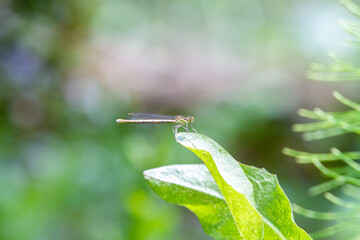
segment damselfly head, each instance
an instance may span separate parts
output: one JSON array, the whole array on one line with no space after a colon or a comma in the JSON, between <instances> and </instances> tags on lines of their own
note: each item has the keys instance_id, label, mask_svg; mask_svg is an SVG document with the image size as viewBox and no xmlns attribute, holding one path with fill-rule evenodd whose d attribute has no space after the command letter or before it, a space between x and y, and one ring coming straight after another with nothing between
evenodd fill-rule
<instances>
[{"instance_id":1,"label":"damselfly head","mask_svg":"<svg viewBox=\"0 0 360 240\"><path fill-rule=\"evenodd\" d=\"M194 117L190 116L187 117L188 121L189 122L194 122Z\"/></svg>"}]
</instances>

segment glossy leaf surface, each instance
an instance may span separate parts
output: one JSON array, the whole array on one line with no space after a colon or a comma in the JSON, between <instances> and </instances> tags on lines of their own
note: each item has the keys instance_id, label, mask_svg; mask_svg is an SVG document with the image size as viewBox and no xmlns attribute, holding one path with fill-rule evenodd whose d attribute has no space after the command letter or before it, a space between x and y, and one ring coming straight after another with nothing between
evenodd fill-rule
<instances>
[{"instance_id":1,"label":"glossy leaf surface","mask_svg":"<svg viewBox=\"0 0 360 240\"><path fill-rule=\"evenodd\" d=\"M189 133L178 133L177 140L180 144L189 149L202 159L206 166L200 165L177 165L150 170L144 172L146 178L153 190L161 197L167 201L188 207L197 215L204 228L205 232L217 239L311 239L302 229L297 226L293 220L290 203L280 186L275 176L265 170L245 165L238 162L219 145L211 139L201 134Z\"/></svg>"}]
</instances>

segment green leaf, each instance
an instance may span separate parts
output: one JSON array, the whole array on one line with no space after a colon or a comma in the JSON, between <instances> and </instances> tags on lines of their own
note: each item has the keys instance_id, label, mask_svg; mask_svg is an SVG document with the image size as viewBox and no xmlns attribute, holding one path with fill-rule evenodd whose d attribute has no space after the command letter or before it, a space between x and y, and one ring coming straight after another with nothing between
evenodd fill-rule
<instances>
[{"instance_id":1,"label":"green leaf","mask_svg":"<svg viewBox=\"0 0 360 240\"><path fill-rule=\"evenodd\" d=\"M359 18L360 18L360 10L359 6L352 1L350 0L339 0L340 3L350 11L348 12L350 12Z\"/></svg>"},{"instance_id":2,"label":"green leaf","mask_svg":"<svg viewBox=\"0 0 360 240\"><path fill-rule=\"evenodd\" d=\"M205 232L216 239L241 239L241 236L225 200L210 173L204 164L188 164L186 165L172 165L144 171L145 178L155 193L168 202L184 206L194 212L198 217L203 227Z\"/></svg>"},{"instance_id":3,"label":"green leaf","mask_svg":"<svg viewBox=\"0 0 360 240\"><path fill-rule=\"evenodd\" d=\"M227 209L228 213L224 215L227 220L226 224L233 225L228 229L233 229L234 224L238 231L235 235L227 236L224 232L219 233L220 237L212 236L218 239L311 239L309 235L303 230L296 225L293 219L290 203L280 186L275 175L270 174L264 169L260 169L242 164L238 162L233 158L219 145L209 138L203 135L191 133L179 133L176 138L179 143L192 151L202 159L219 189L228 208L223 208L222 211ZM198 201L197 195L187 193L187 191L198 189L198 186L208 186L209 178L205 181L195 175L184 179L180 176L187 183L172 183L177 186L169 186L168 179L172 178L171 173L160 180L153 183L153 178L146 177L152 188L165 200L171 199L175 203L180 202L175 198L186 199L186 204L180 204L188 207L192 203L197 206ZM208 211L205 213L211 218L218 213L217 206L210 204ZM203 220L207 218L197 211L194 211L197 215L204 226ZM229 216L232 216L234 223L228 220ZM206 195L214 196L207 192L201 191ZM181 186L181 191L176 190ZM232 230L233 235L236 232ZM151 171L157 171L157 169Z\"/></svg>"}]
</instances>

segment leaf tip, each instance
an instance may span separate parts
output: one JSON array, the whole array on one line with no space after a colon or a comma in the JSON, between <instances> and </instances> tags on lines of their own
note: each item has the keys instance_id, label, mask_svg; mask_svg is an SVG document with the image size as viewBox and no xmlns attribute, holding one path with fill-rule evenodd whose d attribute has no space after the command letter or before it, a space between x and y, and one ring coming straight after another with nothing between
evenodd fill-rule
<instances>
[{"instance_id":1,"label":"leaf tip","mask_svg":"<svg viewBox=\"0 0 360 240\"><path fill-rule=\"evenodd\" d=\"M282 149L282 153L286 155L290 155L291 151L291 149L286 147Z\"/></svg>"}]
</instances>

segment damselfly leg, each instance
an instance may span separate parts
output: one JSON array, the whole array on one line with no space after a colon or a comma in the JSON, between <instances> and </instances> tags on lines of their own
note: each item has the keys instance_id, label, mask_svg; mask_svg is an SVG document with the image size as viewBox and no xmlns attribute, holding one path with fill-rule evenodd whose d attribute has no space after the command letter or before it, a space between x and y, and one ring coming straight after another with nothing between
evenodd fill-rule
<instances>
[{"instance_id":1,"label":"damselfly leg","mask_svg":"<svg viewBox=\"0 0 360 240\"><path fill-rule=\"evenodd\" d=\"M188 122L186 122L185 127L183 126L184 129L188 132L189 132L188 127Z\"/></svg>"},{"instance_id":2,"label":"damselfly leg","mask_svg":"<svg viewBox=\"0 0 360 240\"><path fill-rule=\"evenodd\" d=\"M184 123L180 123L180 124L173 126L172 127L173 132L175 136L176 139L177 133L178 128L185 126L184 125Z\"/></svg>"},{"instance_id":3,"label":"damselfly leg","mask_svg":"<svg viewBox=\"0 0 360 240\"><path fill-rule=\"evenodd\" d=\"M189 124L192 130L196 133L198 132L194 129L194 128L190 122Z\"/></svg>"}]
</instances>

